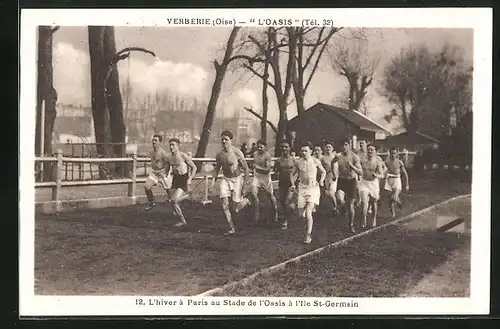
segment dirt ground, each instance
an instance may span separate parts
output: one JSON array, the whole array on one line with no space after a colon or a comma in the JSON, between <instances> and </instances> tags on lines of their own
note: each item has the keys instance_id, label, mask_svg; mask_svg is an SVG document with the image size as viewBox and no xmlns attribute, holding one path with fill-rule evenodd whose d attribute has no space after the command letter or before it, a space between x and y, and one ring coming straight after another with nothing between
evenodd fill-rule
<instances>
[{"instance_id":1,"label":"dirt ground","mask_svg":"<svg viewBox=\"0 0 500 329\"><path fill-rule=\"evenodd\" d=\"M181 231L172 227L175 222L169 206L161 205L147 214L137 206L84 211L54 215L35 215L35 294L83 295L194 295L234 280L238 280L265 267L270 266L318 247L350 236L344 217L333 220L324 214L329 212L328 206L316 214L312 245L302 245L304 223L298 219L292 221L288 231L282 231L271 225L257 225L246 221L244 212L234 218L239 232L231 238L221 235L228 229L218 202L204 206L187 202L183 205L190 225L189 229ZM413 182L411 192L407 197L401 215L426 207L456 195L470 193L470 184L444 184L438 181L424 180ZM378 221L380 225L389 221L387 206L384 202ZM262 210L262 217L269 213L269 208Z\"/></svg>"},{"instance_id":2,"label":"dirt ground","mask_svg":"<svg viewBox=\"0 0 500 329\"><path fill-rule=\"evenodd\" d=\"M336 249L332 249L319 256L307 260L301 263L289 266L285 271L275 273L267 277L260 277L247 286L236 287L218 295L233 296L255 296L270 295L280 297L298 296L305 297L397 297L405 294L410 289L418 284L435 268L446 262L448 255L460 248L467 248L469 241L468 236L451 233L429 232L408 230L402 227L392 225L370 235L366 235L349 244ZM429 294L436 293L438 284L446 286L445 281L451 279L447 276L435 284L436 288ZM461 284L469 285L470 279L466 278ZM429 295L433 297L440 297L440 295ZM416 295L411 291L410 296Z\"/></svg>"}]
</instances>

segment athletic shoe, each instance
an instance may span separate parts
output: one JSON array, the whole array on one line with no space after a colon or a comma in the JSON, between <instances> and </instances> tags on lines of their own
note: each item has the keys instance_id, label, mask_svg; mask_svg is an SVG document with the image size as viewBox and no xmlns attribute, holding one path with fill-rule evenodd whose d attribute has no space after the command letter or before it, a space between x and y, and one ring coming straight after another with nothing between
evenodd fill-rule
<instances>
[{"instance_id":1,"label":"athletic shoe","mask_svg":"<svg viewBox=\"0 0 500 329\"><path fill-rule=\"evenodd\" d=\"M150 203L144 207L144 209L145 211L149 211L155 207L157 205L153 202L151 203Z\"/></svg>"},{"instance_id":2,"label":"athletic shoe","mask_svg":"<svg viewBox=\"0 0 500 329\"><path fill-rule=\"evenodd\" d=\"M249 203L249 199L246 199L245 197L245 199L238 203L235 208L235 212L237 213L244 209Z\"/></svg>"}]
</instances>

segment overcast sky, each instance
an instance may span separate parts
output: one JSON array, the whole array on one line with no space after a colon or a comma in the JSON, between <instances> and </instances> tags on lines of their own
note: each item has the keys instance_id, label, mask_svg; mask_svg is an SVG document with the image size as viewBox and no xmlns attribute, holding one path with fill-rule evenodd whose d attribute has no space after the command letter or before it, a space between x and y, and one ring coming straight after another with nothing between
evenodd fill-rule
<instances>
[{"instance_id":1,"label":"overcast sky","mask_svg":"<svg viewBox=\"0 0 500 329\"><path fill-rule=\"evenodd\" d=\"M135 92L139 95L167 89L183 95L191 95L207 101L209 97L214 75L213 60L222 58L224 46L231 29L223 28L158 27L116 27L117 50L130 46L144 47L155 52L160 61L142 53L132 53L130 61L120 61L119 68L121 82L125 81L128 73ZM88 106L90 102L90 73L88 52L87 31L86 27L71 27L63 26L54 34L54 82L61 102ZM460 46L464 49L467 59L472 60L473 33L471 29L379 29L367 31L370 50L382 57L375 80L379 79L384 67L391 58L399 53L402 48L412 44L426 43L431 49L439 48L446 42ZM260 109L261 80L236 72L228 72L219 102L220 109L227 113L245 106L252 106L256 111ZM331 67L325 55L306 95L306 108L319 101L330 104L346 90L347 84ZM394 129L394 125L390 126L381 119L391 107L377 92L378 87L376 82L371 89L368 96L368 116L385 126ZM270 114L273 121L277 119L277 111L272 111L276 103L270 90ZM296 115L296 107L292 104L289 110L290 118ZM334 42L340 42L342 35L333 37Z\"/></svg>"}]
</instances>

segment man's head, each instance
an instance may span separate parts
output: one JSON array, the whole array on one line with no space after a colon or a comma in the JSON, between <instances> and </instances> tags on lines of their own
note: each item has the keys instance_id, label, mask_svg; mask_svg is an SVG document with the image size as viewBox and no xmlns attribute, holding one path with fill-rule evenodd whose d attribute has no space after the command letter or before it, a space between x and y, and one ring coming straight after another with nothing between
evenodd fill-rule
<instances>
[{"instance_id":1,"label":"man's head","mask_svg":"<svg viewBox=\"0 0 500 329\"><path fill-rule=\"evenodd\" d=\"M390 154L390 158L394 160L394 159L398 158L398 152L397 148L393 147L391 149L390 147L389 154Z\"/></svg>"},{"instance_id":2,"label":"man's head","mask_svg":"<svg viewBox=\"0 0 500 329\"><path fill-rule=\"evenodd\" d=\"M335 149L333 143L329 141L326 141L325 144L325 152L330 155L334 153L335 151Z\"/></svg>"},{"instance_id":3,"label":"man's head","mask_svg":"<svg viewBox=\"0 0 500 329\"><path fill-rule=\"evenodd\" d=\"M375 145L371 144L369 144L369 146L368 144L366 148L367 150L367 154L370 158L374 156L376 153L376 149Z\"/></svg>"},{"instance_id":4,"label":"man's head","mask_svg":"<svg viewBox=\"0 0 500 329\"><path fill-rule=\"evenodd\" d=\"M230 130L226 130L221 133L221 141L223 148L227 150L232 144L233 134Z\"/></svg>"},{"instance_id":5,"label":"man's head","mask_svg":"<svg viewBox=\"0 0 500 329\"><path fill-rule=\"evenodd\" d=\"M156 135L153 135L152 142L152 146L155 148L159 146L159 145L162 141L162 135L158 134L154 134Z\"/></svg>"},{"instance_id":6,"label":"man's head","mask_svg":"<svg viewBox=\"0 0 500 329\"><path fill-rule=\"evenodd\" d=\"M173 138L169 140L169 147L171 152L173 153L177 153L179 151L180 141L178 138Z\"/></svg>"},{"instance_id":7,"label":"man's head","mask_svg":"<svg viewBox=\"0 0 500 329\"><path fill-rule=\"evenodd\" d=\"M258 140L257 143L257 149L260 154L264 153L264 152L266 148L266 142L262 140Z\"/></svg>"},{"instance_id":8,"label":"man's head","mask_svg":"<svg viewBox=\"0 0 500 329\"><path fill-rule=\"evenodd\" d=\"M281 150L283 155L288 155L290 152L290 143L288 141L284 140L280 143Z\"/></svg>"},{"instance_id":9,"label":"man's head","mask_svg":"<svg viewBox=\"0 0 500 329\"><path fill-rule=\"evenodd\" d=\"M300 153L301 153L301 157L306 158L307 158L311 155L312 145L310 142L304 142L303 144L302 142Z\"/></svg>"},{"instance_id":10,"label":"man's head","mask_svg":"<svg viewBox=\"0 0 500 329\"><path fill-rule=\"evenodd\" d=\"M343 139L341 143L343 152L347 153L348 152L351 150L350 140L348 139Z\"/></svg>"},{"instance_id":11,"label":"man's head","mask_svg":"<svg viewBox=\"0 0 500 329\"><path fill-rule=\"evenodd\" d=\"M366 140L360 140L359 143L359 145L361 152L366 154L367 152L367 150L368 144Z\"/></svg>"},{"instance_id":12,"label":"man's head","mask_svg":"<svg viewBox=\"0 0 500 329\"><path fill-rule=\"evenodd\" d=\"M315 157L321 157L322 153L323 153L322 149L320 145L316 145L315 147L314 145L314 152L313 152Z\"/></svg>"}]
</instances>

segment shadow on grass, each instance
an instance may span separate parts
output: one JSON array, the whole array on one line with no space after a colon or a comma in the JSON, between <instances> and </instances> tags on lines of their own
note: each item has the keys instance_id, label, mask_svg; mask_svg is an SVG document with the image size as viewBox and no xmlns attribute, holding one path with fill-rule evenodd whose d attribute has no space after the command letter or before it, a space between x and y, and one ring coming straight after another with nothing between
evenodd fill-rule
<instances>
[{"instance_id":1,"label":"shadow on grass","mask_svg":"<svg viewBox=\"0 0 500 329\"><path fill-rule=\"evenodd\" d=\"M290 296L313 297L395 297L399 296L418 283L423 277L445 261L450 253L458 248L469 247L470 237L466 235L458 235L454 233L443 233L426 231L409 231L399 226L390 226L371 235L362 237L349 244L339 248L329 250L322 254L298 264L291 264L283 271L272 274L268 276L259 277L247 286L239 286L218 295L223 296L277 296L281 297Z\"/></svg>"}]
</instances>

